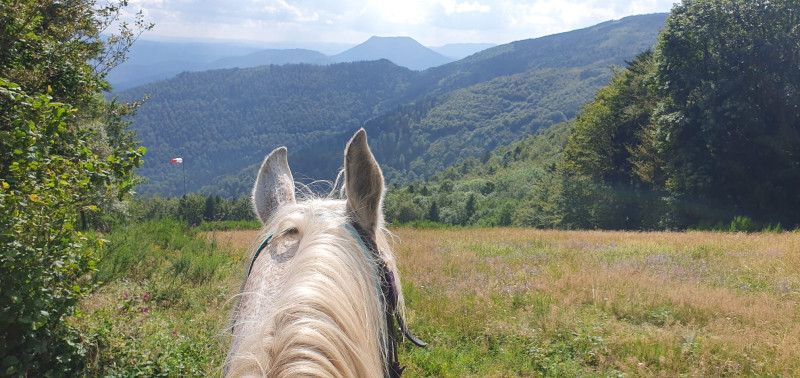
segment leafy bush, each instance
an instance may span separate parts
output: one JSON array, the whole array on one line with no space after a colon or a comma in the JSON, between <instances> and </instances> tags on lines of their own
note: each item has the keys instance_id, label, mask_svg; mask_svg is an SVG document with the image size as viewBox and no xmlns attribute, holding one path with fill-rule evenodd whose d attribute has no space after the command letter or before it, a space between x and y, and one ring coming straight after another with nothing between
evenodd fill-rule
<instances>
[{"instance_id":1,"label":"leafy bush","mask_svg":"<svg viewBox=\"0 0 800 378\"><path fill-rule=\"evenodd\" d=\"M77 299L92 288L92 283L81 278L96 267L90 246L99 242L76 230L79 212L98 210L94 204L85 202L83 198L100 187L125 186L130 180L130 171L139 164L143 150L129 150L103 161L87 147L94 131L73 126L73 109L67 105L53 102L48 95L28 96L16 84L0 79L0 87L9 106L1 115L3 128L0 134L0 241L2 256L0 274L3 278L0 302L3 336L0 340L0 351L4 355L3 372L7 374L65 374L81 363L79 356L84 352L72 328L63 319L73 314Z\"/></svg>"},{"instance_id":2,"label":"leafy bush","mask_svg":"<svg viewBox=\"0 0 800 378\"><path fill-rule=\"evenodd\" d=\"M220 340L229 310L230 288L239 286L243 269L241 256L219 247L181 221L169 219L128 224L118 227L105 236L108 240L98 252L94 280L104 282L82 303L87 314L81 318L78 325L92 346L86 373L90 376L207 376L218 370L225 351Z\"/></svg>"},{"instance_id":3,"label":"leafy bush","mask_svg":"<svg viewBox=\"0 0 800 378\"><path fill-rule=\"evenodd\" d=\"M3 1L0 7L0 40L3 46L0 58L0 213L0 353L3 357L0 374L23 376L72 376L82 371L87 348L80 333L67 320L75 320L77 300L95 286L87 277L95 268L94 248L101 242L78 230L90 224L92 214L99 214L128 195L136 183L133 170L140 165L144 149L135 141L124 118L132 113L133 107L105 101L100 91L109 87L102 79L106 71L124 59L125 51L136 36L123 23L120 35L111 35L105 43L99 33L113 23L125 1L97 6L93 1L26 0L22 1Z\"/></svg>"},{"instance_id":4,"label":"leafy bush","mask_svg":"<svg viewBox=\"0 0 800 378\"><path fill-rule=\"evenodd\" d=\"M759 230L759 225L748 217L744 216L737 216L733 218L730 224L729 230L732 232L754 232Z\"/></svg>"}]
</instances>

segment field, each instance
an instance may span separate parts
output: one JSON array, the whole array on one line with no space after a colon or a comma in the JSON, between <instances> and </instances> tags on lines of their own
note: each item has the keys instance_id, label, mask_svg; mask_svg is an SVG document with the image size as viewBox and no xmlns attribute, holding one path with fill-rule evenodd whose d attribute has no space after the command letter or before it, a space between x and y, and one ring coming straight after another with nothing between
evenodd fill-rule
<instances>
[{"instance_id":1,"label":"field","mask_svg":"<svg viewBox=\"0 0 800 378\"><path fill-rule=\"evenodd\" d=\"M405 376L516 376L701 375L800 375L800 232L752 234L699 232L659 233L582 231L548 231L504 228L436 230L393 229L407 305L407 319L413 332L431 345L423 350L407 344L401 349L400 362L409 365ZM116 252L108 251L98 267L106 282L84 301L77 325L96 335L96 375L218 375L228 340L225 336L232 296L238 291L247 262L245 251L256 231L194 232L173 224L150 223L133 227L110 242Z\"/></svg>"}]
</instances>

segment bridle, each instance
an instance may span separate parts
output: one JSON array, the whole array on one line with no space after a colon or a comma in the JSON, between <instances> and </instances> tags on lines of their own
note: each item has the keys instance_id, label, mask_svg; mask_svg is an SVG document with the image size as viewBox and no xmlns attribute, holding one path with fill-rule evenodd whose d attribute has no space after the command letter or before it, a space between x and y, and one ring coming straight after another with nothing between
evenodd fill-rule
<instances>
[{"instance_id":1,"label":"bridle","mask_svg":"<svg viewBox=\"0 0 800 378\"><path fill-rule=\"evenodd\" d=\"M406 366L400 366L398 359L396 328L394 323L395 319L403 335L415 345L419 347L427 347L426 343L417 338L407 327L401 314L397 308L398 293L393 273L382 256L373 237L356 222L344 225L359 243L367 254L368 261L374 261L373 272L376 281L376 285L383 309L386 325L388 340L385 359L387 363L386 373L389 378L400 378ZM255 253L248 270L248 278L256 260L269 243L275 233L270 233L260 245Z\"/></svg>"}]
</instances>

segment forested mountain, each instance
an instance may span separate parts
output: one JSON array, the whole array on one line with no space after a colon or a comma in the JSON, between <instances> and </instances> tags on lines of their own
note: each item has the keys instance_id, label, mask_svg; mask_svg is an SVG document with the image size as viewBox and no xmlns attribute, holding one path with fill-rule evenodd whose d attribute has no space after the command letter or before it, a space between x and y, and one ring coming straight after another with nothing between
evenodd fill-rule
<instances>
[{"instance_id":1,"label":"forested mountain","mask_svg":"<svg viewBox=\"0 0 800 378\"><path fill-rule=\"evenodd\" d=\"M320 65L334 63L334 60L330 57L317 51L305 49L267 49L265 50L260 50L244 56L230 57L219 59L207 65L207 69L240 68L255 67L265 65L274 65L297 64L304 63Z\"/></svg>"},{"instance_id":2,"label":"forested mountain","mask_svg":"<svg viewBox=\"0 0 800 378\"><path fill-rule=\"evenodd\" d=\"M592 97L573 119L520 142L457 164L427 180L390 190L386 200L387 220L401 222L427 220L452 224L507 225L591 229L682 229L698 227L739 231L777 230L800 227L800 174L800 50L800 14L797 1L737 0L704 0L675 6L654 49L644 51L615 70L612 80ZM432 154L420 161L431 164L444 154Z\"/></svg>"},{"instance_id":3,"label":"forested mountain","mask_svg":"<svg viewBox=\"0 0 800 378\"><path fill-rule=\"evenodd\" d=\"M107 79L111 84L114 90L125 90L146 83L169 78L181 72L204 70L208 64L225 57L246 55L258 51L256 47L240 45L232 45L219 43L181 42L160 42L145 40L139 40L131 47L127 56L128 60L108 73Z\"/></svg>"},{"instance_id":4,"label":"forested mountain","mask_svg":"<svg viewBox=\"0 0 800 378\"><path fill-rule=\"evenodd\" d=\"M415 40L409 37L381 37L373 36L365 42L332 57L333 61L342 62L365 61L372 60L387 59L398 65L415 70L422 70L451 62L453 59L444 56L422 45Z\"/></svg>"},{"instance_id":5,"label":"forested mountain","mask_svg":"<svg viewBox=\"0 0 800 378\"><path fill-rule=\"evenodd\" d=\"M423 71L416 83L427 97L402 106L365 123L374 152L381 163L388 182L401 184L426 177L470 156L475 157L554 124L575 117L576 110L613 76L609 65L620 65L640 52L653 46L667 14L653 14L606 22L589 28L531 40L519 41L485 50L460 61ZM322 177L335 169L335 165L328 163L330 156L314 161L315 154L301 150L295 154L299 162L294 167L312 177ZM322 142L327 145L338 145L343 136L336 140ZM323 151L325 146L313 146L310 151Z\"/></svg>"},{"instance_id":6,"label":"forested mountain","mask_svg":"<svg viewBox=\"0 0 800 378\"><path fill-rule=\"evenodd\" d=\"M553 68L558 69L568 68L599 67L605 68L611 65L619 65L636 54L654 45L659 31L663 28L667 15L662 13L627 17L619 20L609 21L588 28L537 38L518 41L484 50L459 61L426 70L423 74L428 80L423 81L429 83L435 80L436 87L432 94L442 93L480 83L502 76L511 75L537 69Z\"/></svg>"},{"instance_id":7,"label":"forested mountain","mask_svg":"<svg viewBox=\"0 0 800 378\"><path fill-rule=\"evenodd\" d=\"M189 192L211 183L214 178L225 176L261 160L274 147L285 144L296 149L313 144L336 132L356 129L365 121L398 105L396 98L402 97L414 75L412 71L383 60L370 62L344 63L331 66L301 65L267 66L257 68L216 70L182 74L173 79L136 88L122 93L123 97L136 98L147 92L152 96L136 116L135 128L149 154L139 173L150 180L139 188L143 193L183 194L182 167L186 172ZM172 166L169 159L182 156L185 167Z\"/></svg>"},{"instance_id":8,"label":"forested mountain","mask_svg":"<svg viewBox=\"0 0 800 378\"><path fill-rule=\"evenodd\" d=\"M512 142L549 125L569 119L611 75L609 65L620 64L653 45L667 15L659 14L630 17L589 28L490 48L462 60L420 72L411 71L386 61L339 64L327 66L295 65L185 73L173 79L125 91L124 97L134 99L147 92L153 96L138 112L134 126L149 152L141 173L151 181L138 189L146 193L179 194L183 192L180 167L170 165L169 158L184 156L188 192L203 188L204 192L233 197L249 191L253 167L275 146L286 145L290 150L290 163L297 176L330 179L341 163L341 145L354 130L362 125L368 129L370 141L391 182L404 182L429 175L463 158L479 155L498 146Z\"/></svg>"},{"instance_id":9,"label":"forested mountain","mask_svg":"<svg viewBox=\"0 0 800 378\"><path fill-rule=\"evenodd\" d=\"M279 44L268 48L260 47L254 43L248 44L225 43L221 41L201 42L192 42L140 41L133 46L127 56L129 60L109 73L107 78L116 92L155 81L170 78L182 72L196 72L214 69L255 67L265 65L304 64L313 64L322 65L336 63L388 59L398 65L416 70L420 70L451 62L455 59L423 46L409 37L373 37L357 46L338 44L310 44L308 48L301 48ZM456 44L442 46L440 49L460 58L492 46L488 44Z\"/></svg>"},{"instance_id":10,"label":"forested mountain","mask_svg":"<svg viewBox=\"0 0 800 378\"><path fill-rule=\"evenodd\" d=\"M447 57L458 60L474 54L486 49L497 46L497 44L489 43L453 43L435 47L431 47L432 50Z\"/></svg>"}]
</instances>

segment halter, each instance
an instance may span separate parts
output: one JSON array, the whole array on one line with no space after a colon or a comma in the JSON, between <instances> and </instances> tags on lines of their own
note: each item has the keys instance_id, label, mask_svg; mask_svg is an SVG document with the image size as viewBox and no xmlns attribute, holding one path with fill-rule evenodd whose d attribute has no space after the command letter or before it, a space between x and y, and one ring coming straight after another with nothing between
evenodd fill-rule
<instances>
[{"instance_id":1,"label":"halter","mask_svg":"<svg viewBox=\"0 0 800 378\"><path fill-rule=\"evenodd\" d=\"M404 336L418 347L427 347L426 343L417 338L407 327L402 316L397 308L398 294L393 272L388 267L379 250L375 241L368 232L355 222L344 225L369 255L368 260L374 261L373 272L376 281L376 285L382 305L386 323L386 327L389 341L386 349L387 373L389 378L400 378L406 366L400 366L397 350L396 329L394 323L395 319ZM248 272L248 278L255 262L261 252L269 243L275 233L270 233L260 245L256 251L250 265Z\"/></svg>"}]
</instances>

